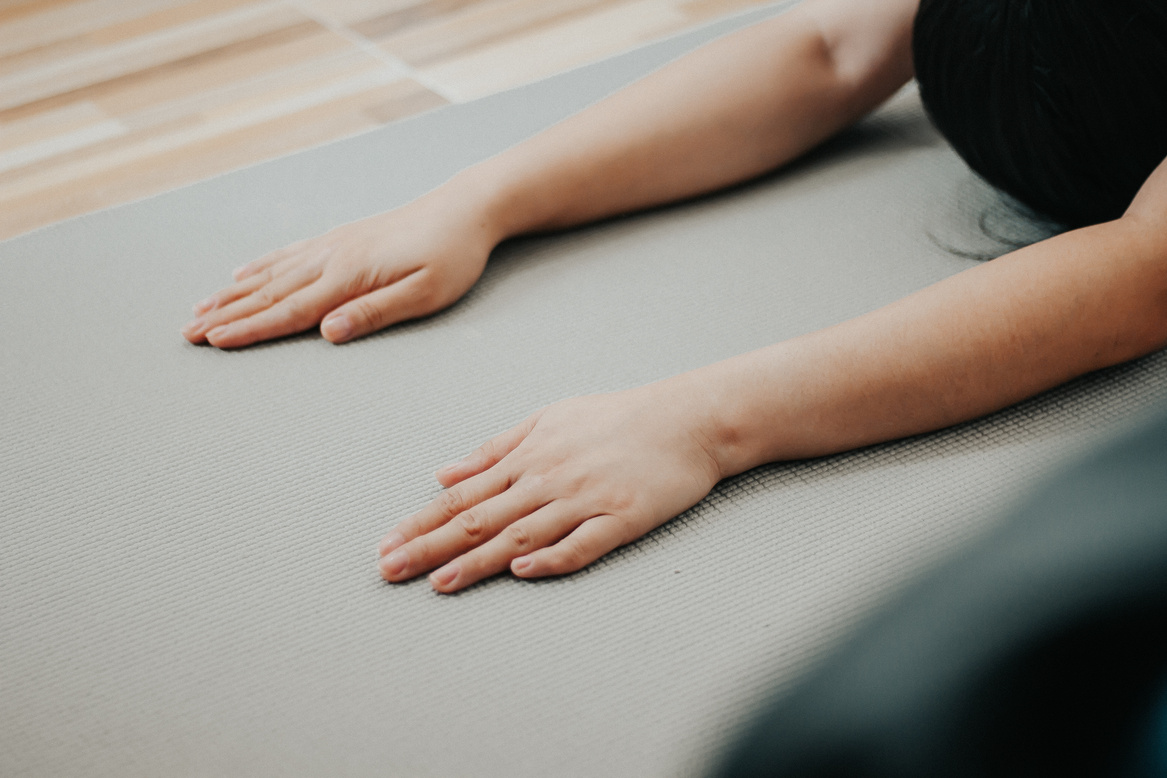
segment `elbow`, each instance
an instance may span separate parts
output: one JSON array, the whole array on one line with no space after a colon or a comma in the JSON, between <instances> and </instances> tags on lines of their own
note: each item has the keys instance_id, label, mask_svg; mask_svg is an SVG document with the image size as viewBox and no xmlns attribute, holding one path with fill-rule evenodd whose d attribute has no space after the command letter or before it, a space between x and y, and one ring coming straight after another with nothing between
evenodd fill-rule
<instances>
[{"instance_id":1,"label":"elbow","mask_svg":"<svg viewBox=\"0 0 1167 778\"><path fill-rule=\"evenodd\" d=\"M859 115L876 107L912 78L914 73L911 51L912 24L915 16L916 0L898 0L881 6L865 3L808 3L799 9L805 9L809 28L813 31L818 60L840 93L847 95L853 113Z\"/></svg>"}]
</instances>

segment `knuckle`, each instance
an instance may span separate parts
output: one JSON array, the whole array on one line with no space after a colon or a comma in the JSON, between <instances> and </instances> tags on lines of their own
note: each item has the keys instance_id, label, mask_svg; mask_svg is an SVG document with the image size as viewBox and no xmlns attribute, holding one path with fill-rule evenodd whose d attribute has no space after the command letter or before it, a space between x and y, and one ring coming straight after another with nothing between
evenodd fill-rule
<instances>
[{"instance_id":1,"label":"knuckle","mask_svg":"<svg viewBox=\"0 0 1167 778\"><path fill-rule=\"evenodd\" d=\"M579 539L574 537L570 537L565 541L560 558L562 570L576 570L584 566L587 562L587 557L586 550Z\"/></svg>"},{"instance_id":2,"label":"knuckle","mask_svg":"<svg viewBox=\"0 0 1167 778\"><path fill-rule=\"evenodd\" d=\"M405 542L409 542L419 535L421 530L422 525L417 514L416 514L399 522L391 531L399 533Z\"/></svg>"},{"instance_id":3,"label":"knuckle","mask_svg":"<svg viewBox=\"0 0 1167 778\"><path fill-rule=\"evenodd\" d=\"M220 307L207 312L203 317L206 323L205 330L208 331L222 324L233 320L233 311L229 310L225 307Z\"/></svg>"},{"instance_id":4,"label":"knuckle","mask_svg":"<svg viewBox=\"0 0 1167 778\"><path fill-rule=\"evenodd\" d=\"M608 513L619 518L622 524L628 523L628 516L641 512L641 498L635 490L627 486L623 486L612 490L605 502Z\"/></svg>"},{"instance_id":5,"label":"knuckle","mask_svg":"<svg viewBox=\"0 0 1167 778\"><path fill-rule=\"evenodd\" d=\"M256 290L253 294L255 301L264 309L269 308L277 302L277 299L270 288L265 285Z\"/></svg>"},{"instance_id":6,"label":"knuckle","mask_svg":"<svg viewBox=\"0 0 1167 778\"><path fill-rule=\"evenodd\" d=\"M288 298L284 300L282 304L282 309L283 318L288 321L296 324L305 318L306 310L302 301Z\"/></svg>"},{"instance_id":7,"label":"knuckle","mask_svg":"<svg viewBox=\"0 0 1167 778\"><path fill-rule=\"evenodd\" d=\"M534 543L533 539L527 529L520 524L511 524L504 532L506 539L510 545L520 553L525 553L529 551L533 548Z\"/></svg>"},{"instance_id":8,"label":"knuckle","mask_svg":"<svg viewBox=\"0 0 1167 778\"><path fill-rule=\"evenodd\" d=\"M546 473L539 472L529 474L524 477L524 487L527 492L532 495L539 495L546 491L550 481L549 477Z\"/></svg>"},{"instance_id":9,"label":"knuckle","mask_svg":"<svg viewBox=\"0 0 1167 778\"><path fill-rule=\"evenodd\" d=\"M544 502L548 492L547 485L547 476L541 473L524 473L515 479L509 488L514 490L518 498L524 502Z\"/></svg>"},{"instance_id":10,"label":"knuckle","mask_svg":"<svg viewBox=\"0 0 1167 778\"><path fill-rule=\"evenodd\" d=\"M459 526L463 533L469 540L476 541L481 540L485 533L486 529L485 523L480 515L479 510L470 509L460 515L458 521Z\"/></svg>"},{"instance_id":11,"label":"knuckle","mask_svg":"<svg viewBox=\"0 0 1167 778\"><path fill-rule=\"evenodd\" d=\"M352 309L355 311L357 319L366 323L366 325L376 329L382 327L384 323L384 314L375 306L368 301L363 299L358 299L352 302Z\"/></svg>"},{"instance_id":12,"label":"knuckle","mask_svg":"<svg viewBox=\"0 0 1167 778\"><path fill-rule=\"evenodd\" d=\"M493 461L498 459L499 447L496 441L492 439L481 445L477 451L477 456L480 460Z\"/></svg>"},{"instance_id":13,"label":"knuckle","mask_svg":"<svg viewBox=\"0 0 1167 778\"><path fill-rule=\"evenodd\" d=\"M561 465L554 471L568 493L577 494L582 494L603 489L604 483L598 483L596 478L578 468ZM604 495L604 505L611 499L608 495Z\"/></svg>"},{"instance_id":14,"label":"knuckle","mask_svg":"<svg viewBox=\"0 0 1167 778\"><path fill-rule=\"evenodd\" d=\"M460 513L464 510L464 499L459 491L451 489L443 492L435 499L435 504L438 511L445 519L449 519Z\"/></svg>"},{"instance_id":15,"label":"knuckle","mask_svg":"<svg viewBox=\"0 0 1167 778\"><path fill-rule=\"evenodd\" d=\"M333 259L327 267L343 279L343 287L347 294L354 295L364 294L378 286L376 277L372 270L366 265L346 256L340 256Z\"/></svg>"}]
</instances>

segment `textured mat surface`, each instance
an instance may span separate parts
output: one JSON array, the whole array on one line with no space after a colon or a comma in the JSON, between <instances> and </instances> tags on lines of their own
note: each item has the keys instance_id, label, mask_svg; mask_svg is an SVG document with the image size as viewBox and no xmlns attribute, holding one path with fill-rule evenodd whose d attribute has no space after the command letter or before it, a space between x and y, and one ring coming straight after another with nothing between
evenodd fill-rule
<instances>
[{"instance_id":1,"label":"textured mat surface","mask_svg":"<svg viewBox=\"0 0 1167 778\"><path fill-rule=\"evenodd\" d=\"M848 135L787 172L719 196L565 234L504 245L469 298L441 315L338 348L311 334L229 354L188 345L177 335L192 302L221 285L232 267L280 245L400 203L722 30L728 23L520 90L461 106L131 205L65 223L0 245L0 534L0 775L137 775L656 776L696 773L770 684L790 681L913 573L989 526L993 511L1057 462L1167 394L1163 354L1079 381L977 424L821 460L763 467L727 482L691 511L578 575L534 584L501 576L452 598L434 595L424 580L394 587L378 579L373 548L386 529L437 494L432 470L540 406L565 396L633 386L859 314L973 264L957 252L987 251L980 216L1005 233L1030 229L998 208L930 128L910 90Z\"/></svg>"}]
</instances>

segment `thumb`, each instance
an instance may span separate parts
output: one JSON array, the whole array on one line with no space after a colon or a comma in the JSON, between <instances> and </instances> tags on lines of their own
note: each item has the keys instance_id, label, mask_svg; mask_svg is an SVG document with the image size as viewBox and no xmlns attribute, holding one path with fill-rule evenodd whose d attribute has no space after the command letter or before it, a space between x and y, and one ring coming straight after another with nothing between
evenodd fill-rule
<instances>
[{"instance_id":1,"label":"thumb","mask_svg":"<svg viewBox=\"0 0 1167 778\"><path fill-rule=\"evenodd\" d=\"M420 269L400 280L349 301L327 314L321 322L320 330L323 337L333 343L343 343L379 330L396 323L432 313L433 307L427 304L426 284L429 276Z\"/></svg>"}]
</instances>

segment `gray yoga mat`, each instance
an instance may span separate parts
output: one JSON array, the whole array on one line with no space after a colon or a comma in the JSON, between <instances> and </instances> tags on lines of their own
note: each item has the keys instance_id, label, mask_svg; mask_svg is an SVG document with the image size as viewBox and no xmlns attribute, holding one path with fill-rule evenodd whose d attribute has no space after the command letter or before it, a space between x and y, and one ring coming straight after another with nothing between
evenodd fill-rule
<instances>
[{"instance_id":1,"label":"gray yoga mat","mask_svg":"<svg viewBox=\"0 0 1167 778\"><path fill-rule=\"evenodd\" d=\"M376 574L374 546L385 531L438 493L433 469L556 398L637 385L854 316L975 264L963 254L992 252L1036 232L980 186L929 126L911 89L836 142L782 173L720 195L559 235L511 242L497 250L480 285L450 311L338 348L310 334L231 353L188 345L178 334L193 301L224 284L232 267L281 245L398 204L705 40L775 9L769 8L587 68L125 206L60 224L0 245L0 572L0 773L6 776L305 775L479 776L656 776L698 774L771 685L789 684L910 576L992 525L994 512L1065 457L1123 426L1166 393L1163 354L1087 378L974 424L839 456L763 467L723 483L696 508L577 575L534 583L500 576L455 596L437 596L424 580L389 586Z\"/></svg>"}]
</instances>

